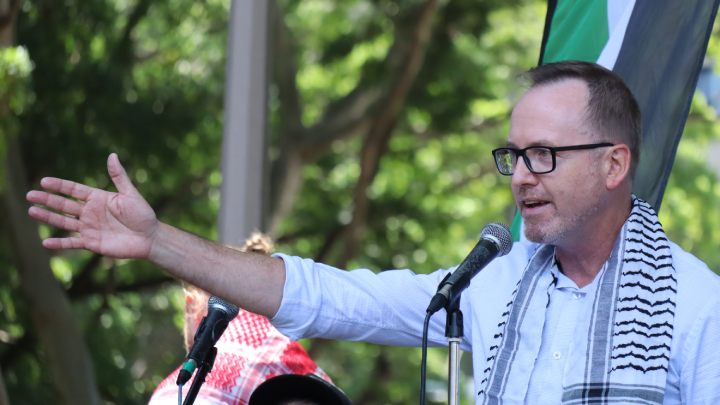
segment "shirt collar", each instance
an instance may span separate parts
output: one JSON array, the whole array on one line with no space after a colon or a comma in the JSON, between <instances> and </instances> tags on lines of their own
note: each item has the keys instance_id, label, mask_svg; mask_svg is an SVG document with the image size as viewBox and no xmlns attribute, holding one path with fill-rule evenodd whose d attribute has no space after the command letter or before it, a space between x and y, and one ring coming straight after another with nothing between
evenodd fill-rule
<instances>
[{"instance_id":1,"label":"shirt collar","mask_svg":"<svg viewBox=\"0 0 720 405\"><path fill-rule=\"evenodd\" d=\"M578 292L587 293L595 289L602 275L605 271L607 267L607 262L604 263L602 268L591 283L582 288L578 288L577 284L560 271L561 264L560 264L555 255L553 255L553 264L550 270L557 280L555 288L559 289L563 289L563 288Z\"/></svg>"}]
</instances>

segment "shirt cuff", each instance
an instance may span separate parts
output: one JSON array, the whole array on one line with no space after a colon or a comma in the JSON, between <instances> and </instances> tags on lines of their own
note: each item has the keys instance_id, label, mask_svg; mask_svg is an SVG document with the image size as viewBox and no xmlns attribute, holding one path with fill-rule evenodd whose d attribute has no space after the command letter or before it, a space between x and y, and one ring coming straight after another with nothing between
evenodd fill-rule
<instances>
[{"instance_id":1,"label":"shirt cuff","mask_svg":"<svg viewBox=\"0 0 720 405\"><path fill-rule=\"evenodd\" d=\"M313 273L314 261L280 253L271 255L282 259L285 264L286 275L281 304L279 309L275 316L270 319L271 324L283 334L293 341L301 339L316 317L320 302L319 295L314 293L316 281Z\"/></svg>"}]
</instances>

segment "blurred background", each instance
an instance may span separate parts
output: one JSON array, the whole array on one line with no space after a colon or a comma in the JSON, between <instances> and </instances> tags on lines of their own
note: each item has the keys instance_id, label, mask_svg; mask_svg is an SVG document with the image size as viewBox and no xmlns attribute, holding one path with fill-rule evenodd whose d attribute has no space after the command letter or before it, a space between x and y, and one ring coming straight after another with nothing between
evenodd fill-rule
<instances>
[{"instance_id":1,"label":"blurred background","mask_svg":"<svg viewBox=\"0 0 720 405\"><path fill-rule=\"evenodd\" d=\"M457 0L441 2L433 19L422 19L424 2L416 0L278 0L271 5L274 11L268 48L272 61L268 94L269 234L276 239L277 251L308 257L342 268L410 268L419 273L457 265L476 243L482 225L496 221L511 223L515 209L508 178L498 175L489 151L504 144L512 105L524 91L516 76L537 64L546 11L545 0ZM0 157L15 164L6 177L28 190L38 188L42 176L59 177L114 191L106 170L107 155L116 151L133 181L163 221L210 239L216 239L220 198L224 92L230 0L2 0L10 6L0 24L14 23L14 49L3 53L0 69ZM83 251L44 251L38 240L67 233L35 223L9 201L6 180L2 180L0 214L0 367L10 404L56 403L59 386L79 383L96 387L102 404L146 404L157 384L185 359L182 337L184 295L180 283L147 262L109 259ZM659 216L669 238L720 272L720 130L716 109L720 107L720 67L720 27L716 25ZM410 404L418 402L420 350L315 339L300 342L355 404ZM77 329L70 356L89 356L94 375L59 381L58 375L75 374L50 356L43 336L59 335ZM447 349L432 349L429 358L429 402L446 402ZM419 58L406 61L416 31L424 29L429 33L426 52ZM474 403L471 364L463 361L463 403ZM54 295L33 275L50 269L63 290ZM368 136L384 108L399 111L376 137ZM69 319L71 323L58 327L42 319ZM36 244L20 243L29 236Z\"/></svg>"}]
</instances>

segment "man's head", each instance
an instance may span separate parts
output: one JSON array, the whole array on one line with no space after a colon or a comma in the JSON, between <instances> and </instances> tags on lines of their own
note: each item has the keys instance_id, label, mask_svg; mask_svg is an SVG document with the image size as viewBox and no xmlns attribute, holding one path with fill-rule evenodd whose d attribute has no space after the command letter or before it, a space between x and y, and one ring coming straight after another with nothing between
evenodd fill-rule
<instances>
[{"instance_id":1,"label":"man's head","mask_svg":"<svg viewBox=\"0 0 720 405\"><path fill-rule=\"evenodd\" d=\"M522 149L532 146L560 147L604 143L613 144L590 150L558 151L555 155L556 166L552 172L541 174L532 173L519 157L513 171L512 187L516 202L523 218L528 239L535 242L557 244L578 237L584 230L601 222L622 195L630 195L633 175L637 166L641 136L641 119L639 107L629 90L617 75L595 64L575 61L568 61L537 67L526 74L531 87L520 100L513 111L507 145L511 148Z\"/></svg>"},{"instance_id":2,"label":"man's head","mask_svg":"<svg viewBox=\"0 0 720 405\"><path fill-rule=\"evenodd\" d=\"M342 390L314 374L299 375L295 374L286 374L270 378L257 387L248 400L248 405L352 405L352 403Z\"/></svg>"},{"instance_id":3,"label":"man's head","mask_svg":"<svg viewBox=\"0 0 720 405\"><path fill-rule=\"evenodd\" d=\"M631 160L629 176L633 180L640 158L640 150L642 139L642 119L639 105L629 89L618 75L607 69L594 63L578 61L564 61L540 66L532 69L525 74L525 78L529 81L530 89L559 83L570 80L577 80L583 82L587 88L587 103L583 111L583 122L593 130L591 134L597 142L604 141L627 145L631 152Z\"/></svg>"}]
</instances>

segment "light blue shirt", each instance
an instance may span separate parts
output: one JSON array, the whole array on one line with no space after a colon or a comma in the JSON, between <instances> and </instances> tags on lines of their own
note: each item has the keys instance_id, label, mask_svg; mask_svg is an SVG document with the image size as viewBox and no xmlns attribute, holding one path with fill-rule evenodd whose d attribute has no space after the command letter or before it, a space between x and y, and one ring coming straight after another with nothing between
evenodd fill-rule
<instances>
[{"instance_id":1,"label":"light blue shirt","mask_svg":"<svg viewBox=\"0 0 720 405\"><path fill-rule=\"evenodd\" d=\"M603 267L591 284L579 289L576 284L566 276L555 265L550 269L557 279L557 284L550 297L550 302L547 308L539 355L536 360L525 400L525 404L548 404L557 405L563 393L562 378L565 374L569 351L573 338L587 338L587 328L578 327L579 316L591 313L592 299L587 298L594 296L600 278L607 266Z\"/></svg>"},{"instance_id":2,"label":"light blue shirt","mask_svg":"<svg viewBox=\"0 0 720 405\"><path fill-rule=\"evenodd\" d=\"M305 259L277 254L286 262L286 279L283 300L279 311L271 321L276 328L292 339L315 337L360 341L401 346L420 346L425 310L440 281L449 270L439 270L429 275L415 274L408 270L387 271L377 274L365 269L347 272ZM677 272L678 288L668 374L663 404L720 404L720 278L709 270L706 265L670 242L673 264ZM599 276L590 284L580 289L553 266L550 270L559 279L551 294L544 321L536 320L536 327L542 328L542 342L527 386L508 387L508 391L524 392L525 404L560 404L563 390L563 381L568 369L568 353L574 339L588 339L587 328L578 326L593 313L591 296L597 287ZM536 245L525 242L515 243L511 254L494 261L476 276L460 301L464 316L465 336L460 348L473 353L475 387L481 387L490 344L498 328L498 323ZM430 346L447 345L444 335L445 313L441 311L432 318L429 333Z\"/></svg>"}]
</instances>

